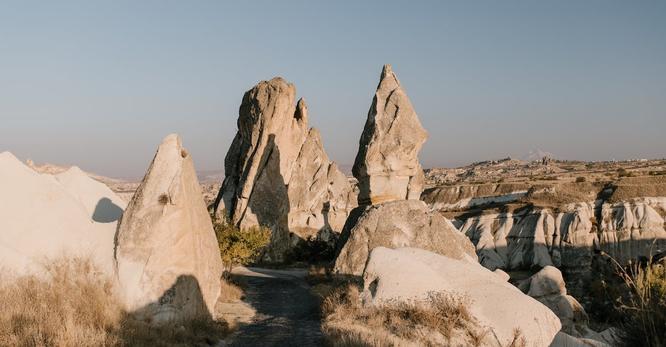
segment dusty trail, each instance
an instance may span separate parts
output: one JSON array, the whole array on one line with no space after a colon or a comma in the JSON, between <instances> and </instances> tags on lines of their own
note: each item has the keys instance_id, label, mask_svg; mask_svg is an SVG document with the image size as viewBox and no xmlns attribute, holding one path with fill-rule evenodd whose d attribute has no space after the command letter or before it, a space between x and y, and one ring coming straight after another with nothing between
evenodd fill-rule
<instances>
[{"instance_id":1,"label":"dusty trail","mask_svg":"<svg viewBox=\"0 0 666 347\"><path fill-rule=\"evenodd\" d=\"M309 292L309 286L305 280L306 270L277 270L258 268L240 268L235 270L233 276L238 280L247 284L244 301L256 310L256 314L250 323L241 327L225 340L224 346L324 346L324 340L321 330L317 299Z\"/></svg>"}]
</instances>

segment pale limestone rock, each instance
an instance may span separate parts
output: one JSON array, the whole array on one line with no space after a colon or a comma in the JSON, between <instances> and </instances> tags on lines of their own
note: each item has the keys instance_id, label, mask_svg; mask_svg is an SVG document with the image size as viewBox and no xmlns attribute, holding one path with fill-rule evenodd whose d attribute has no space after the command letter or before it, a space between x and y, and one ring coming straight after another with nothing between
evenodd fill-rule
<instances>
[{"instance_id":1,"label":"pale limestone rock","mask_svg":"<svg viewBox=\"0 0 666 347\"><path fill-rule=\"evenodd\" d=\"M258 225L268 226L272 231L271 243L263 259L269 261L283 261L291 249L305 240L317 240L332 243L339 233L350 210L356 206L356 194L353 187L346 178L329 159L323 148L319 133L314 129L308 130L308 109L303 99L295 103L295 87L280 77L260 83L245 94L239 112L238 131L225 159L225 178L214 208L218 216L226 216L235 224L243 228Z\"/></svg>"},{"instance_id":2,"label":"pale limestone rock","mask_svg":"<svg viewBox=\"0 0 666 347\"><path fill-rule=\"evenodd\" d=\"M509 281L510 279L510 275L504 271L500 269L496 269L492 272L494 273L500 278L504 281Z\"/></svg>"},{"instance_id":3,"label":"pale limestone rock","mask_svg":"<svg viewBox=\"0 0 666 347\"><path fill-rule=\"evenodd\" d=\"M293 168L292 178L288 186L288 193L290 204L288 223L291 232L303 239L315 239L326 242L335 240L342 229L349 213L356 205L356 193L345 175L338 169L336 164L330 161L323 147L319 131L313 128L309 132Z\"/></svg>"},{"instance_id":4,"label":"pale limestone rock","mask_svg":"<svg viewBox=\"0 0 666 347\"><path fill-rule=\"evenodd\" d=\"M341 275L361 275L366 262L371 251L378 246L391 248L410 247L420 248L444 255L456 259L462 259L473 262L478 262L472 243L446 219L436 212L430 212L422 201L414 200L402 200L383 203L366 207L350 217L341 237L340 249L334 267L334 273Z\"/></svg>"},{"instance_id":5,"label":"pale limestone rock","mask_svg":"<svg viewBox=\"0 0 666 347\"><path fill-rule=\"evenodd\" d=\"M589 273L596 236L594 223L594 203L576 203L560 206L558 213L546 208L526 208L516 212L486 213L468 218L462 222L461 231L467 235L475 245L481 264L491 269L519 270L552 265L575 272Z\"/></svg>"},{"instance_id":6,"label":"pale limestone rock","mask_svg":"<svg viewBox=\"0 0 666 347\"><path fill-rule=\"evenodd\" d=\"M413 107L390 65L385 65L373 100L359 144L359 148L353 168L353 173L359 182L359 204L374 204L387 201L411 199L419 199L425 182L423 171L418 159L418 153L427 138L427 133L423 128Z\"/></svg>"},{"instance_id":7,"label":"pale limestone rock","mask_svg":"<svg viewBox=\"0 0 666 347\"><path fill-rule=\"evenodd\" d=\"M109 275L113 275L113 240L116 228L116 220L124 205L116 195L103 184L94 180L78 169L72 169L56 176L37 173L8 152L2 152L0 156L0 267L5 275L16 275L33 274L42 270L41 265L53 258L64 257L78 257L90 259L98 268ZM98 204L101 200L112 202L102 207L109 207L112 212L108 219L99 218Z\"/></svg>"},{"instance_id":8,"label":"pale limestone rock","mask_svg":"<svg viewBox=\"0 0 666 347\"><path fill-rule=\"evenodd\" d=\"M612 256L617 260L623 263L633 258L646 257L666 251L666 197L641 197L615 203L604 203L601 207L601 219L599 223L601 227L598 242L599 248Z\"/></svg>"},{"instance_id":9,"label":"pale limestone rock","mask_svg":"<svg viewBox=\"0 0 666 347\"><path fill-rule=\"evenodd\" d=\"M362 296L365 303L371 305L390 305L396 303L411 301L427 301L436 292L460 297L469 300L468 308L472 316L487 332L482 346L507 346L513 341L514 329L519 328L527 346L548 346L560 329L560 321L549 309L511 285L477 263L457 260L420 249L412 248L391 249L379 247L372 250L363 274L364 290Z\"/></svg>"},{"instance_id":10,"label":"pale limestone rock","mask_svg":"<svg viewBox=\"0 0 666 347\"><path fill-rule=\"evenodd\" d=\"M118 228L115 255L118 279L123 298L128 310L157 323L209 315L212 311L220 292L220 278L222 274L222 263L211 220L204 203L191 156L182 146L178 135L169 135L162 142L142 182L126 210Z\"/></svg>"},{"instance_id":11,"label":"pale limestone rock","mask_svg":"<svg viewBox=\"0 0 666 347\"><path fill-rule=\"evenodd\" d=\"M54 176L63 187L73 196L82 203L88 212L91 219L96 222L103 223L108 223L115 222L120 219L127 203L118 196L107 186L95 180L90 177L78 167L74 166L67 170Z\"/></svg>"},{"instance_id":12,"label":"pale limestone rock","mask_svg":"<svg viewBox=\"0 0 666 347\"><path fill-rule=\"evenodd\" d=\"M582 305L572 296L568 295L563 277L560 270L552 266L547 266L531 277L527 294L544 304L558 316L562 325L562 331L568 334L578 337L584 336L589 329L587 325L588 317Z\"/></svg>"}]
</instances>

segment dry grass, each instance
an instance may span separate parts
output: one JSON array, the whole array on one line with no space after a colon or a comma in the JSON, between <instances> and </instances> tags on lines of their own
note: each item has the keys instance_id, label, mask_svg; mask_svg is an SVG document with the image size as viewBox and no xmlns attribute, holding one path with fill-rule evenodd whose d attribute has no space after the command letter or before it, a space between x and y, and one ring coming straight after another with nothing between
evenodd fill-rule
<instances>
[{"instance_id":1,"label":"dry grass","mask_svg":"<svg viewBox=\"0 0 666 347\"><path fill-rule=\"evenodd\" d=\"M631 177L623 178L613 184L614 191L608 200L609 202L614 203L640 197L651 197L666 196L666 176L645 176L641 177Z\"/></svg>"},{"instance_id":2,"label":"dry grass","mask_svg":"<svg viewBox=\"0 0 666 347\"><path fill-rule=\"evenodd\" d=\"M222 302L236 302L242 299L243 295L243 291L238 285L227 280L223 280L221 283L221 291L220 296L218 300Z\"/></svg>"},{"instance_id":3,"label":"dry grass","mask_svg":"<svg viewBox=\"0 0 666 347\"><path fill-rule=\"evenodd\" d=\"M629 299L621 300L620 311L626 316L619 336L622 343L627 346L639 346L654 347L666 345L666 306L666 270L663 263L654 263L650 260L646 265L636 264L630 265L628 271L618 266L620 273L630 294Z\"/></svg>"},{"instance_id":4,"label":"dry grass","mask_svg":"<svg viewBox=\"0 0 666 347\"><path fill-rule=\"evenodd\" d=\"M221 339L228 331L226 324L203 318L191 321L157 327L136 319L123 310L110 280L103 276L90 261L77 259L61 258L44 266L45 272L43 276L25 276L1 281L0 287L0 346L175 346L212 345Z\"/></svg>"},{"instance_id":5,"label":"dry grass","mask_svg":"<svg viewBox=\"0 0 666 347\"><path fill-rule=\"evenodd\" d=\"M422 346L447 345L481 346L488 335L475 321L469 312L465 300L447 295L434 295L428 303L397 303L378 307L362 305L359 298L359 287L354 284L346 284L329 291L322 304L322 314L324 318L323 330L333 346L388 346L401 345L400 341L410 341ZM516 346L520 346L521 337L516 336Z\"/></svg>"}]
</instances>

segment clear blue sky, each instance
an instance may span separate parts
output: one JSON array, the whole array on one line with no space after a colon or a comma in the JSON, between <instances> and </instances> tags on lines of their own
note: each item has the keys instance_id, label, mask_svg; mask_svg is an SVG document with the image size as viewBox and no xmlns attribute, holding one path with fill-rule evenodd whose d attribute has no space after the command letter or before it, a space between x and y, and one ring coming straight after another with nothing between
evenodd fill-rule
<instances>
[{"instance_id":1,"label":"clear blue sky","mask_svg":"<svg viewBox=\"0 0 666 347\"><path fill-rule=\"evenodd\" d=\"M0 1L0 151L9 150L22 159L78 165L87 170L111 176L142 176L161 138L170 132L179 132L201 170L219 169L235 131L238 109L243 93L261 80L282 76L296 85L299 96L307 98L312 126L320 128L328 154L340 164L351 164L383 63L391 63L412 101L430 137L420 155L424 166L455 166L479 160L521 155L538 148L567 159L593 160L666 157L666 1L482 1L478 2L412 1L251 1Z\"/></svg>"}]
</instances>

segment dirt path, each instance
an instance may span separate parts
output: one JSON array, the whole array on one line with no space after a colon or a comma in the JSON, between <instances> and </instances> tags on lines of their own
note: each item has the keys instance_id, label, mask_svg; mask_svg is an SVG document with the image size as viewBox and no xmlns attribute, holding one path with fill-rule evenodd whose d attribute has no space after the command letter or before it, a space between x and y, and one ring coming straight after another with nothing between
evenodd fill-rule
<instances>
[{"instance_id":1,"label":"dirt path","mask_svg":"<svg viewBox=\"0 0 666 347\"><path fill-rule=\"evenodd\" d=\"M237 280L247 284L244 301L257 312L250 323L242 326L227 339L223 346L323 346L324 342L320 327L320 318L318 312L318 300L309 292L309 286L304 279L307 270L275 270L259 268L238 268L233 275Z\"/></svg>"}]
</instances>

